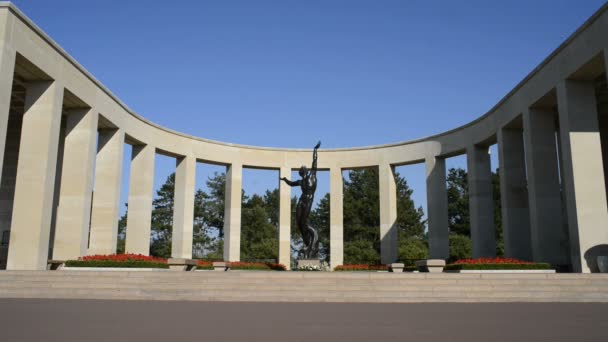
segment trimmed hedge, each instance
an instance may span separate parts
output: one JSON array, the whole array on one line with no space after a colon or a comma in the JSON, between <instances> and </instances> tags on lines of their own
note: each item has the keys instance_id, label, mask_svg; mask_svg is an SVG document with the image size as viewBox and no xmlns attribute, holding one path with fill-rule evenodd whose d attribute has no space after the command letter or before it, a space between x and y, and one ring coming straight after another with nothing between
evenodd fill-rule
<instances>
[{"instance_id":1,"label":"trimmed hedge","mask_svg":"<svg viewBox=\"0 0 608 342\"><path fill-rule=\"evenodd\" d=\"M155 268L168 269L169 265L165 263L158 262L140 261L132 260L134 261L122 261L100 260L93 260L89 261L79 260L69 260L65 262L65 267L88 267L111 268Z\"/></svg>"},{"instance_id":2,"label":"trimmed hedge","mask_svg":"<svg viewBox=\"0 0 608 342\"><path fill-rule=\"evenodd\" d=\"M499 264L493 263L480 263L478 264L450 264L445 266L444 270L542 270L551 269L550 265L546 263L535 263L515 264L503 263Z\"/></svg>"},{"instance_id":3,"label":"trimmed hedge","mask_svg":"<svg viewBox=\"0 0 608 342\"><path fill-rule=\"evenodd\" d=\"M227 264L229 264L231 270L242 270L263 271L267 271L271 270L278 271L286 271L286 267L284 265L276 263L245 262L231 262ZM197 270L213 270L213 262L209 261L199 260L197 266Z\"/></svg>"},{"instance_id":4,"label":"trimmed hedge","mask_svg":"<svg viewBox=\"0 0 608 342\"><path fill-rule=\"evenodd\" d=\"M339 265L334 268L334 271L358 272L369 272L384 271L388 271L388 266L386 265L375 265L359 264L356 264L352 265Z\"/></svg>"},{"instance_id":5,"label":"trimmed hedge","mask_svg":"<svg viewBox=\"0 0 608 342\"><path fill-rule=\"evenodd\" d=\"M404 272L413 272L418 270L419 269L415 266L405 266L404 268Z\"/></svg>"}]
</instances>

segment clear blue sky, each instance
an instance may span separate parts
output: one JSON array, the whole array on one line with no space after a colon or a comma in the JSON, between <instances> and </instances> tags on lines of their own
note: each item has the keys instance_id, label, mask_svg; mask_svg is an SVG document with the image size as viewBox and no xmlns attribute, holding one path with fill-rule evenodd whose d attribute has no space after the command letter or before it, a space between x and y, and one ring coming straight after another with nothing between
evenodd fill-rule
<instances>
[{"instance_id":1,"label":"clear blue sky","mask_svg":"<svg viewBox=\"0 0 608 342\"><path fill-rule=\"evenodd\" d=\"M202 137L241 144L286 147L311 147L319 138L325 147L345 147L378 144L414 139L438 133L466 123L484 114L604 3L598 0L438 1L373 0L244 1L36 1L16 0L15 4L77 60L131 108L148 119L175 130ZM254 193L276 185L274 172L253 172L244 174L244 188ZM415 188L417 204L425 206L423 168L416 167L410 183ZM163 157L158 163L158 185L174 166L172 160ZM461 157L452 163L462 165ZM329 188L322 184L321 192Z\"/></svg>"}]
</instances>

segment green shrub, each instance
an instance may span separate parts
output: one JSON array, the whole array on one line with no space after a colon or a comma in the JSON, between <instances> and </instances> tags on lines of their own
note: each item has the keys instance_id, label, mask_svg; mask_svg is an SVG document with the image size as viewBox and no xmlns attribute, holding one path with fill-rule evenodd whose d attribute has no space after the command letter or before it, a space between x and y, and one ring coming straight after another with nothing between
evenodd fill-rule
<instances>
[{"instance_id":1,"label":"green shrub","mask_svg":"<svg viewBox=\"0 0 608 342\"><path fill-rule=\"evenodd\" d=\"M401 240L399 246L399 259L406 265L413 265L415 260L420 260L427 259L428 253L428 248L425 242L421 240L416 238L411 237Z\"/></svg>"},{"instance_id":2,"label":"green shrub","mask_svg":"<svg viewBox=\"0 0 608 342\"><path fill-rule=\"evenodd\" d=\"M371 272L384 271L388 271L388 266L386 265L380 265L358 264L347 264L345 265L339 265L334 268L334 271L338 271L361 272Z\"/></svg>"},{"instance_id":3,"label":"green shrub","mask_svg":"<svg viewBox=\"0 0 608 342\"><path fill-rule=\"evenodd\" d=\"M449 264L445 266L444 270L535 270L539 269L543 270L547 269L551 269L550 265L546 263L531 263L529 264Z\"/></svg>"},{"instance_id":4,"label":"green shrub","mask_svg":"<svg viewBox=\"0 0 608 342\"><path fill-rule=\"evenodd\" d=\"M231 262L227 264L229 264L231 270L242 270L263 271L267 271L271 270L278 271L286 271L286 267L284 265L277 263L246 262ZM197 264L197 270L212 270L214 269L212 261L199 260Z\"/></svg>"},{"instance_id":5,"label":"green shrub","mask_svg":"<svg viewBox=\"0 0 608 342\"><path fill-rule=\"evenodd\" d=\"M344 241L344 261L348 264L380 264L380 256L378 252L374 247L374 243L371 241L360 240L356 241Z\"/></svg>"},{"instance_id":6,"label":"green shrub","mask_svg":"<svg viewBox=\"0 0 608 342\"><path fill-rule=\"evenodd\" d=\"M472 254L472 243L470 238L464 235L456 234L450 234L449 239L450 257L448 260L450 263L456 260L461 259L466 259L471 258Z\"/></svg>"},{"instance_id":7,"label":"green shrub","mask_svg":"<svg viewBox=\"0 0 608 342\"><path fill-rule=\"evenodd\" d=\"M404 272L413 272L418 270L419 269L415 266L405 266L404 268Z\"/></svg>"}]
</instances>

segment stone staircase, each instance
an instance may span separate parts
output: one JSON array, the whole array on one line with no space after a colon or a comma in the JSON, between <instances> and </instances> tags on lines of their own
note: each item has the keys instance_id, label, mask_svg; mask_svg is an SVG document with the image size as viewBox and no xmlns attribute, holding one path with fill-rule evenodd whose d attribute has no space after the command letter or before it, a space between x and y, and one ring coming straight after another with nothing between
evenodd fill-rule
<instances>
[{"instance_id":1,"label":"stone staircase","mask_svg":"<svg viewBox=\"0 0 608 342\"><path fill-rule=\"evenodd\" d=\"M300 302L537 302L608 302L608 274L495 274L403 273L309 272L283 272L237 271L224 272L204 271L188 272L162 271L86 271L61 270L57 271L0 271L0 298L47 298L145 300L233 301Z\"/></svg>"}]
</instances>

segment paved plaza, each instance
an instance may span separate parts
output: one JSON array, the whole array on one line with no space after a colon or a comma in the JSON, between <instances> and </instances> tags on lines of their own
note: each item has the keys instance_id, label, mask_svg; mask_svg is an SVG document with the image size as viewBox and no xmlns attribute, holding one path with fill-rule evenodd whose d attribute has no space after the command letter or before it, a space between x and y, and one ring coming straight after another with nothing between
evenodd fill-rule
<instances>
[{"instance_id":1,"label":"paved plaza","mask_svg":"<svg viewBox=\"0 0 608 342\"><path fill-rule=\"evenodd\" d=\"M553 303L534 304L528 303L496 304L381 304L283 303L119 301L21 299L0 299L0 334L2 341L67 341L247 341L437 341L605 341L608 336L608 304L591 303L587 304Z\"/></svg>"}]
</instances>

